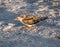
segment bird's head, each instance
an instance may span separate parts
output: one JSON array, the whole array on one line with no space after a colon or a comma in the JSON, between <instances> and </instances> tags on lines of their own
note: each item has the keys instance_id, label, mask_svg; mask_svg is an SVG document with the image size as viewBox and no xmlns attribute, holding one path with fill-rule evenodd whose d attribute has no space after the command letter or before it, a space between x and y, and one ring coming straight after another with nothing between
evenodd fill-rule
<instances>
[{"instance_id":1,"label":"bird's head","mask_svg":"<svg viewBox=\"0 0 60 47\"><path fill-rule=\"evenodd\" d=\"M12 20L20 20L20 21L24 19L25 17L26 19L26 15L21 15L17 17Z\"/></svg>"}]
</instances>

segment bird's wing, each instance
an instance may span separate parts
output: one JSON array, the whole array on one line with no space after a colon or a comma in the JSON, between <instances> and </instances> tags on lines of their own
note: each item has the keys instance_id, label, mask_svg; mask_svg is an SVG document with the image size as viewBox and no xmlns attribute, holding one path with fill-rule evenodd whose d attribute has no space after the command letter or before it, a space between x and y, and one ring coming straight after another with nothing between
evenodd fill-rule
<instances>
[{"instance_id":1,"label":"bird's wing","mask_svg":"<svg viewBox=\"0 0 60 47\"><path fill-rule=\"evenodd\" d=\"M33 24L33 20L31 19L23 19L23 21L25 24L32 25Z\"/></svg>"},{"instance_id":2,"label":"bird's wing","mask_svg":"<svg viewBox=\"0 0 60 47\"><path fill-rule=\"evenodd\" d=\"M23 19L23 21L25 24L29 24L30 25L38 23L40 20L38 18L34 19L35 18L30 18L28 19Z\"/></svg>"}]
</instances>

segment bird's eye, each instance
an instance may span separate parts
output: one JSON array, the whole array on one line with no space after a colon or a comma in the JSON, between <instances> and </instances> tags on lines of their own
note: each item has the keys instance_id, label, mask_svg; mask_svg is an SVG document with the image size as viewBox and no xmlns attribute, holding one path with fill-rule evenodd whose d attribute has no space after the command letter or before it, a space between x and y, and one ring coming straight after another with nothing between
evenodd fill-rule
<instances>
[{"instance_id":1,"label":"bird's eye","mask_svg":"<svg viewBox=\"0 0 60 47\"><path fill-rule=\"evenodd\" d=\"M20 17L22 18L25 17L21 15Z\"/></svg>"}]
</instances>

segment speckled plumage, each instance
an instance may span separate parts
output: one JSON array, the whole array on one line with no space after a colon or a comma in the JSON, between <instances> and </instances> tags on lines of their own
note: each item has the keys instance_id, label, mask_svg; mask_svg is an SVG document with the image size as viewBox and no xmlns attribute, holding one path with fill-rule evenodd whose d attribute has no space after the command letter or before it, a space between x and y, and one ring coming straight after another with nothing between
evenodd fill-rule
<instances>
[{"instance_id":1,"label":"speckled plumage","mask_svg":"<svg viewBox=\"0 0 60 47\"><path fill-rule=\"evenodd\" d=\"M29 27L30 27L34 25L41 21L42 21L48 18L49 17L43 17L32 15L26 14L22 14L24 15L21 15L14 19L15 20L19 20L24 24Z\"/></svg>"}]
</instances>

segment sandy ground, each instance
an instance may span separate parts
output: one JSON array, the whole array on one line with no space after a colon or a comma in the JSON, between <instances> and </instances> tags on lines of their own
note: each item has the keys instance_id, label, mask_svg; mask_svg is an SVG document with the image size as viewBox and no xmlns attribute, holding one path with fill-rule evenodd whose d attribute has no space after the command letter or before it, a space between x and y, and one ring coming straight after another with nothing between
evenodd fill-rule
<instances>
[{"instance_id":1,"label":"sandy ground","mask_svg":"<svg viewBox=\"0 0 60 47\"><path fill-rule=\"evenodd\" d=\"M5 0L1 0L0 3L0 47L60 47L60 5L58 4L59 5L54 5L53 2L53 0L50 2L47 1L43 2L43 0L42 1L38 0L28 0L30 1L26 0L9 0L11 1ZM14 21L13 19L21 14L31 14L44 17L47 16L50 18L44 21L38 22L40 23L36 24L38 25L28 29L22 28L20 27L24 24L20 23L20 21Z\"/></svg>"}]
</instances>

